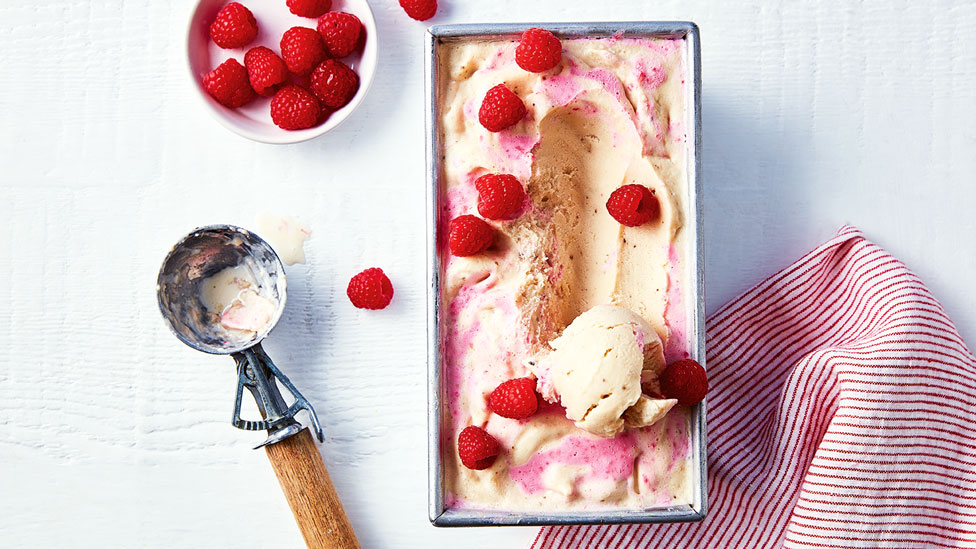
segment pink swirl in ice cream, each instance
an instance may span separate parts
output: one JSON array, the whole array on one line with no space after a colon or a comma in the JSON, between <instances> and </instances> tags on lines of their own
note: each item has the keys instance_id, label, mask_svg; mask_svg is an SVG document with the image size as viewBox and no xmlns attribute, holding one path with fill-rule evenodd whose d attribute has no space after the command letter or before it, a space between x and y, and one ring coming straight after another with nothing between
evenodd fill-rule
<instances>
[{"instance_id":1,"label":"pink swirl in ice cream","mask_svg":"<svg viewBox=\"0 0 976 549\"><path fill-rule=\"evenodd\" d=\"M439 214L439 246L442 264L443 363L448 414L443 445L448 502L468 508L572 510L612 507L636 509L691 501L690 426L687 408L670 409L674 402L648 398L631 381L642 373L642 358L652 343L667 355L688 349L683 321L681 231L686 192L684 124L684 41L608 38L565 40L562 64L548 73L527 73L514 63L514 41L462 41L439 44L438 126L442 148ZM606 385L618 391L587 423L588 393L578 393L579 402L548 405L527 420L505 419L488 410L485 396L501 382L516 377L537 376L539 392L555 403L560 399L556 366L535 359L554 349L548 346L579 315L605 303L630 311L638 318L606 349L621 349L621 360L636 360L627 377ZM484 173L511 173L524 183L530 204L515 221L491 222L500 233L492 249L472 257L452 257L446 249L443 227L456 215L478 213L474 180ZM605 204L613 189L635 182L655 190L662 214L644 226L625 228L608 215ZM478 123L478 108L486 90L503 82L523 99L528 112L523 120L502 132L490 133ZM454 439L466 425L479 425L495 436L504 450L491 468L475 472L459 464Z\"/></svg>"}]
</instances>

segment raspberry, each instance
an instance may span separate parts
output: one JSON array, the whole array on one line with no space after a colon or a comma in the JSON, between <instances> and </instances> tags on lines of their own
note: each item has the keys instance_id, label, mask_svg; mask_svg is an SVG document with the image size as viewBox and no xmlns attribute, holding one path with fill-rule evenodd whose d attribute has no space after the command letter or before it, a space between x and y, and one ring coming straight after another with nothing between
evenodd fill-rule
<instances>
[{"instance_id":1,"label":"raspberry","mask_svg":"<svg viewBox=\"0 0 976 549\"><path fill-rule=\"evenodd\" d=\"M270 107L271 117L275 124L285 130L297 130L312 127L318 123L322 113L321 107L313 94L305 89L295 85L289 85L279 90L272 99Z\"/></svg>"},{"instance_id":2,"label":"raspberry","mask_svg":"<svg viewBox=\"0 0 976 549\"><path fill-rule=\"evenodd\" d=\"M479 177L475 182L475 186L479 194L478 203L478 210L481 215L488 219L498 220L509 219L521 210L525 200L526 194L519 180L511 174L487 174Z\"/></svg>"},{"instance_id":3,"label":"raspberry","mask_svg":"<svg viewBox=\"0 0 976 549\"><path fill-rule=\"evenodd\" d=\"M665 397L677 399L679 405L694 405L703 400L708 390L708 382L705 370L695 360L683 359L668 365L662 373L659 379L661 389Z\"/></svg>"},{"instance_id":4,"label":"raspberry","mask_svg":"<svg viewBox=\"0 0 976 549\"><path fill-rule=\"evenodd\" d=\"M376 310L385 308L392 300L394 291L390 280L380 268L369 268L357 274L350 279L347 289L347 295L354 306L358 308Z\"/></svg>"},{"instance_id":5,"label":"raspberry","mask_svg":"<svg viewBox=\"0 0 976 549\"><path fill-rule=\"evenodd\" d=\"M535 390L536 383L534 379L526 377L509 380L502 383L491 392L488 398L488 406L491 411L503 417L514 419L524 419L535 413L538 407L538 400Z\"/></svg>"},{"instance_id":6,"label":"raspberry","mask_svg":"<svg viewBox=\"0 0 976 549\"><path fill-rule=\"evenodd\" d=\"M259 46L250 49L245 55L244 62L249 78L250 85L259 95L270 96L277 90L279 85L287 80L288 74L287 68L281 58L271 50L263 46Z\"/></svg>"},{"instance_id":7,"label":"raspberry","mask_svg":"<svg viewBox=\"0 0 976 549\"><path fill-rule=\"evenodd\" d=\"M660 214L660 207L654 191L637 184L629 184L616 189L610 196L606 205L608 211L612 217L622 224L631 227L635 227L646 223Z\"/></svg>"},{"instance_id":8,"label":"raspberry","mask_svg":"<svg viewBox=\"0 0 976 549\"><path fill-rule=\"evenodd\" d=\"M469 426L464 428L458 436L458 453L462 464L470 469L481 470L490 467L499 453L499 447L496 439L481 428L476 426Z\"/></svg>"},{"instance_id":9,"label":"raspberry","mask_svg":"<svg viewBox=\"0 0 976 549\"><path fill-rule=\"evenodd\" d=\"M344 57L350 54L359 46L363 32L362 22L355 15L344 12L328 12L319 19L317 29L323 39L329 57L336 58Z\"/></svg>"},{"instance_id":10,"label":"raspberry","mask_svg":"<svg viewBox=\"0 0 976 549\"><path fill-rule=\"evenodd\" d=\"M451 220L449 227L448 243L452 254L456 256L470 256L478 253L488 248L493 243L495 236L495 231L493 227L483 220L473 215L462 215Z\"/></svg>"},{"instance_id":11,"label":"raspberry","mask_svg":"<svg viewBox=\"0 0 976 549\"><path fill-rule=\"evenodd\" d=\"M333 110L338 109L348 104L359 88L359 79L357 74L341 61L333 59L327 59L317 66L311 76L311 88L313 92L323 105Z\"/></svg>"},{"instance_id":12,"label":"raspberry","mask_svg":"<svg viewBox=\"0 0 976 549\"><path fill-rule=\"evenodd\" d=\"M320 36L316 31L310 28L296 26L285 31L280 42L280 49L282 56L290 71L300 75L308 75L327 55L324 45Z\"/></svg>"},{"instance_id":13,"label":"raspberry","mask_svg":"<svg viewBox=\"0 0 976 549\"><path fill-rule=\"evenodd\" d=\"M242 47L248 44L256 37L258 30L257 23L252 13L249 9L237 2L230 2L220 10L209 28L210 37L220 47L225 49Z\"/></svg>"},{"instance_id":14,"label":"raspberry","mask_svg":"<svg viewBox=\"0 0 976 549\"><path fill-rule=\"evenodd\" d=\"M549 70L557 66L561 60L561 44L558 38L548 31L540 28L530 28L523 33L515 54L516 63L526 71L537 73Z\"/></svg>"},{"instance_id":15,"label":"raspberry","mask_svg":"<svg viewBox=\"0 0 976 549\"><path fill-rule=\"evenodd\" d=\"M429 19L434 16L437 10L437 4L436 0L399 0L399 4L410 18L420 21L424 21Z\"/></svg>"},{"instance_id":16,"label":"raspberry","mask_svg":"<svg viewBox=\"0 0 976 549\"><path fill-rule=\"evenodd\" d=\"M256 96L249 82L247 70L236 59L228 59L204 77L203 82L204 89L219 102L228 108L237 108L251 101Z\"/></svg>"},{"instance_id":17,"label":"raspberry","mask_svg":"<svg viewBox=\"0 0 976 549\"><path fill-rule=\"evenodd\" d=\"M331 10L332 0L287 0L287 5L290 11L297 16L309 18L316 18Z\"/></svg>"},{"instance_id":18,"label":"raspberry","mask_svg":"<svg viewBox=\"0 0 976 549\"><path fill-rule=\"evenodd\" d=\"M499 84L490 89L485 96L479 111L479 121L486 129L492 132L498 132L516 123L526 115L526 109L521 99L503 84Z\"/></svg>"}]
</instances>

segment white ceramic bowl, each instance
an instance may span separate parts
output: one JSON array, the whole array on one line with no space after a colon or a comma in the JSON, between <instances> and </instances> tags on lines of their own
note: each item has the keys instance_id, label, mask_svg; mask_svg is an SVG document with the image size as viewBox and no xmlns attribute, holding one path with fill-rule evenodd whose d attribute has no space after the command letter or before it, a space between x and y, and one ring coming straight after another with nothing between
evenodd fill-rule
<instances>
[{"instance_id":1,"label":"white ceramic bowl","mask_svg":"<svg viewBox=\"0 0 976 549\"><path fill-rule=\"evenodd\" d=\"M190 18L186 43L186 55L192 84L205 107L221 124L238 134L259 142L281 144L301 142L321 135L336 127L356 109L369 89L375 70L377 58L377 41L375 21L367 0L333 0L332 11L344 11L356 15L362 23L365 35L364 44L359 50L340 60L357 72L360 80L359 90L347 105L334 112L320 125L303 130L289 131L275 126L270 117L270 98L260 97L237 109L230 109L220 104L203 89L202 82L205 75L227 59L233 57L243 65L244 54L252 47L263 45L280 54L280 39L284 31L294 26L302 26L315 29L318 20L294 15L288 9L285 0L236 0L252 11L257 21L259 30L257 37L242 49L221 49L209 38L209 27L219 10L231 0L199 0Z\"/></svg>"}]
</instances>

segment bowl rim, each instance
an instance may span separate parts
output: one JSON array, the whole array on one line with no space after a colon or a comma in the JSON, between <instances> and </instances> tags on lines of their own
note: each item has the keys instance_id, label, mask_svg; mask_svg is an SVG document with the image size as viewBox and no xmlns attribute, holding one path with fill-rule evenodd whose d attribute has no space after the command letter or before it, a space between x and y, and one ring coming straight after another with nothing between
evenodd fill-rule
<instances>
[{"instance_id":1,"label":"bowl rim","mask_svg":"<svg viewBox=\"0 0 976 549\"><path fill-rule=\"evenodd\" d=\"M184 67L193 87L197 103L202 105L212 118L225 128L236 134L256 142L271 144L291 144L304 142L320 136L341 126L358 108L363 101L373 82L378 61L379 46L374 13L368 0L345 0L345 2L361 2L365 9L366 18L360 17L367 39L376 52L369 65L368 78L363 78L361 69L356 73L360 78L360 88L350 102L343 107L343 115L333 125L329 126L329 119L314 127L295 131L285 130L271 124L277 131L273 133L253 130L232 122L227 114L220 109L229 109L216 102L202 87L202 82L194 70L191 55L190 45L194 31L194 24L198 20L201 7L212 0L196 0L185 23L184 31L183 50ZM366 44L364 40L363 48L365 52Z\"/></svg>"}]
</instances>

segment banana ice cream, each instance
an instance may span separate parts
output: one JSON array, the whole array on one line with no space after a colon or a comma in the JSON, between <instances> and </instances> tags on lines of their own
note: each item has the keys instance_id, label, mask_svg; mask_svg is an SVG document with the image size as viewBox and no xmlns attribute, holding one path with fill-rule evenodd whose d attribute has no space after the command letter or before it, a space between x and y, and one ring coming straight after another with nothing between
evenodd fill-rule
<instances>
[{"instance_id":1,"label":"banana ice cream","mask_svg":"<svg viewBox=\"0 0 976 549\"><path fill-rule=\"evenodd\" d=\"M441 263L442 374L446 414L442 445L447 505L456 508L557 512L614 508L639 509L691 503L693 491L689 410L657 396L655 379L665 362L688 357L690 342L685 331L683 221L688 185L685 169L685 43L682 39L607 38L562 40L562 61L553 70L531 74L515 63L516 40L449 40L438 45L437 127L440 146L438 228ZM462 214L478 215L475 179L487 173L511 173L522 182L528 197L526 208L512 221L488 221L497 230L494 244L484 252L463 258L450 255L446 240L448 221ZM534 377L543 400L537 413L523 420L504 418L488 409L485 398L499 383L518 377ZM606 212L607 198L617 187L635 183L654 191L661 213L643 226L623 226ZM502 82L522 99L528 112L518 123L499 132L489 132L479 122L478 111L486 91ZM456 434L469 425L481 427L497 440L502 450L489 469L471 470L460 464Z\"/></svg>"},{"instance_id":2,"label":"banana ice cream","mask_svg":"<svg viewBox=\"0 0 976 549\"><path fill-rule=\"evenodd\" d=\"M242 265L228 267L202 281L200 287L200 300L211 318L212 323L222 328L229 339L236 341L250 340L259 332L265 329L270 322L276 310L276 303L263 294L262 290L247 267Z\"/></svg>"},{"instance_id":3,"label":"banana ice cream","mask_svg":"<svg viewBox=\"0 0 976 549\"><path fill-rule=\"evenodd\" d=\"M653 379L664 369L663 347L659 337L643 319L631 311L615 305L602 305L593 308L577 317L550 345L552 351L537 358L535 370L542 380L547 378L555 394L545 395L552 400L557 399L566 410L566 415L578 427L601 437L612 437L625 429L625 413L635 406L642 395L641 377ZM654 413L646 414L648 403L642 403L641 410L630 411L627 426L638 427L649 425L661 418L677 401L672 399L663 400Z\"/></svg>"}]
</instances>

